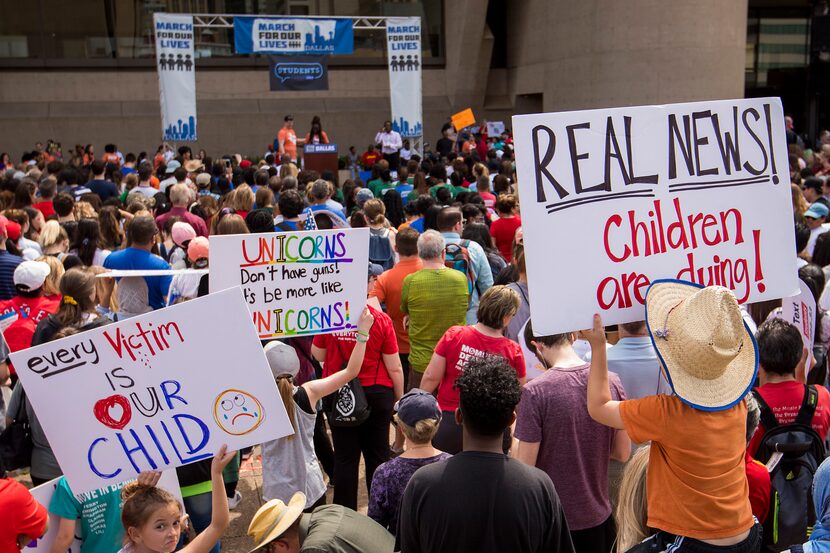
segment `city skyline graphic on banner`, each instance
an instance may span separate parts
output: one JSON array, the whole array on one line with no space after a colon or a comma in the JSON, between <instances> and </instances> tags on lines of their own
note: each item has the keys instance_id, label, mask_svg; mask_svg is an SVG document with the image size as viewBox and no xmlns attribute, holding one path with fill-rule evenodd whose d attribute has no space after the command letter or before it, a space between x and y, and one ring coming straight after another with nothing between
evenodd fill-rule
<instances>
[{"instance_id":1,"label":"city skyline graphic on banner","mask_svg":"<svg viewBox=\"0 0 830 553\"><path fill-rule=\"evenodd\" d=\"M393 120L392 123L393 130L399 133L403 137L416 137L422 135L422 123L418 122L413 125L411 125L409 121L400 116L397 120Z\"/></svg>"},{"instance_id":2,"label":"city skyline graphic on banner","mask_svg":"<svg viewBox=\"0 0 830 553\"><path fill-rule=\"evenodd\" d=\"M170 124L165 130L163 140L180 141L197 141L196 123L195 116L192 115L188 117L186 124L182 119L178 119L177 124Z\"/></svg>"},{"instance_id":3,"label":"city skyline graphic on banner","mask_svg":"<svg viewBox=\"0 0 830 553\"><path fill-rule=\"evenodd\" d=\"M320 33L321 27L318 25L314 25L314 36L310 33L305 33L305 48L310 49L322 50L333 49L335 46L335 31L333 27L328 31L328 40Z\"/></svg>"}]
</instances>

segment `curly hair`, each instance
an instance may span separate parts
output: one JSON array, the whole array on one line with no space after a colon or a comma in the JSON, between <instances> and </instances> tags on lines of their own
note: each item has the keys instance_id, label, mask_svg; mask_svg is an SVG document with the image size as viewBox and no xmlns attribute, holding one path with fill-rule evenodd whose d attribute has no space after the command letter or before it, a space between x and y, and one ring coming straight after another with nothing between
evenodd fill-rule
<instances>
[{"instance_id":1,"label":"curly hair","mask_svg":"<svg viewBox=\"0 0 830 553\"><path fill-rule=\"evenodd\" d=\"M459 406L463 416L463 423L467 430L479 435L495 437L502 434L511 423L515 408L521 399L521 389L516 372L502 356L489 355L482 358L473 358L466 364L462 373L455 382L454 387L459 390L460 400Z\"/></svg>"}]
</instances>

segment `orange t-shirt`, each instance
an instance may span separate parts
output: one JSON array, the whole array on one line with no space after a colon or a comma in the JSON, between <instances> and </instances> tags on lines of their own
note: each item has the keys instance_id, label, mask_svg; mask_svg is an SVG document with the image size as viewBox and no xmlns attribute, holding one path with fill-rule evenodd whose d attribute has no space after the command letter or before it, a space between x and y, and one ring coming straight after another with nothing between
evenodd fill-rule
<instances>
[{"instance_id":1,"label":"orange t-shirt","mask_svg":"<svg viewBox=\"0 0 830 553\"><path fill-rule=\"evenodd\" d=\"M417 257L413 259L402 259L393 267L379 276L372 291L369 296L377 297L379 301L385 304L387 314L392 319L400 353L410 353L410 347L409 338L403 322L404 314L401 310L401 298L404 278L408 275L418 271L422 268L422 261Z\"/></svg>"},{"instance_id":2,"label":"orange t-shirt","mask_svg":"<svg viewBox=\"0 0 830 553\"><path fill-rule=\"evenodd\" d=\"M288 155L294 162L297 158L297 137L295 132L293 129L281 128L278 134L278 142L282 145L284 153Z\"/></svg>"},{"instance_id":3,"label":"orange t-shirt","mask_svg":"<svg viewBox=\"0 0 830 553\"><path fill-rule=\"evenodd\" d=\"M704 540L730 537L742 533L754 525L745 470L746 432L747 410L744 401L725 411L705 411L692 408L675 396L659 395L621 402L620 412L626 431L636 444L652 440L647 477L648 526L681 536Z\"/></svg>"}]
</instances>

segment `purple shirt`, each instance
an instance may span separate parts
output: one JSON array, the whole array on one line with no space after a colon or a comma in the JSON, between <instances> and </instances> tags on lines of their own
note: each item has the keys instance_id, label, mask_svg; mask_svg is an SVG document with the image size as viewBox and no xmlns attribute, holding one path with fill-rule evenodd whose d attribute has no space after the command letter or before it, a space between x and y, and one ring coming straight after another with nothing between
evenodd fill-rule
<instances>
[{"instance_id":1,"label":"purple shirt","mask_svg":"<svg viewBox=\"0 0 830 553\"><path fill-rule=\"evenodd\" d=\"M189 212L185 207L172 207L170 211L160 216L156 217L155 221L160 231L162 230L166 221L173 216L178 216L191 225L198 236L208 237L208 230L204 220L199 216Z\"/></svg>"},{"instance_id":2,"label":"purple shirt","mask_svg":"<svg viewBox=\"0 0 830 553\"><path fill-rule=\"evenodd\" d=\"M397 533L400 502L407 484L415 471L424 466L448 459L453 456L443 452L436 456L419 459L414 459L398 457L384 463L377 468L372 479L368 510L368 515L394 535Z\"/></svg>"},{"instance_id":3,"label":"purple shirt","mask_svg":"<svg viewBox=\"0 0 830 553\"><path fill-rule=\"evenodd\" d=\"M560 498L570 531L592 528L601 524L612 514L608 491L608 469L610 454L616 430L597 423L589 416L587 408L587 383L590 363L572 368L552 368L524 386L518 410L515 437L523 442L540 443L536 466L549 475ZM626 398L619 376L610 372L609 377L612 398L618 401Z\"/></svg>"}]
</instances>

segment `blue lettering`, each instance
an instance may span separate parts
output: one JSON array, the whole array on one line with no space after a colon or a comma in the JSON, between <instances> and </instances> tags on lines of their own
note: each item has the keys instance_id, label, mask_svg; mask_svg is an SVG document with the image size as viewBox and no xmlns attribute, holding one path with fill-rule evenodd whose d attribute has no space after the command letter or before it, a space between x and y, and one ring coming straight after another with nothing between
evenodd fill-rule
<instances>
[{"instance_id":1,"label":"blue lettering","mask_svg":"<svg viewBox=\"0 0 830 553\"><path fill-rule=\"evenodd\" d=\"M104 473L99 470L95 464L93 460L93 451L97 444L101 442L105 442L109 441L105 438L101 437L93 441L89 448L88 453L88 463L92 471L99 477L108 479L116 477L120 473L123 471L119 468L111 473Z\"/></svg>"},{"instance_id":2,"label":"blue lettering","mask_svg":"<svg viewBox=\"0 0 830 553\"><path fill-rule=\"evenodd\" d=\"M166 380L161 383L160 386L161 389L169 409L173 409L172 399L178 399L184 405L188 405L187 401L177 394L181 391L181 385L178 381L172 380ZM175 386L175 389L171 391L167 391L167 385Z\"/></svg>"},{"instance_id":3,"label":"blue lettering","mask_svg":"<svg viewBox=\"0 0 830 553\"><path fill-rule=\"evenodd\" d=\"M132 455L137 452L142 452L153 470L157 470L158 466L149 454L149 453L141 441L134 429L129 429L129 433L136 443L135 447L131 449L129 447L124 440L123 433L120 432L116 434L127 457L136 473L141 472L141 470L134 460Z\"/></svg>"}]
</instances>

